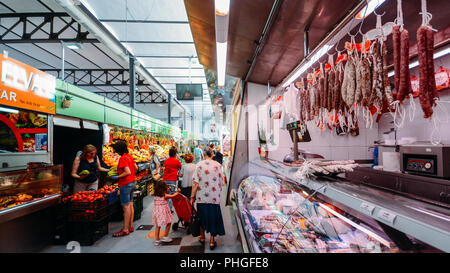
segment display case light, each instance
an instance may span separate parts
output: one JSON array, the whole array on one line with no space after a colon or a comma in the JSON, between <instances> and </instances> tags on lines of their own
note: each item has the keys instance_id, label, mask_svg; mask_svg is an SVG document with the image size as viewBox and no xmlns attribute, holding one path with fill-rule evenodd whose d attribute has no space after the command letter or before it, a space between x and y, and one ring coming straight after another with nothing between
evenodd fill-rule
<instances>
[{"instance_id":1,"label":"display case light","mask_svg":"<svg viewBox=\"0 0 450 273\"><path fill-rule=\"evenodd\" d=\"M9 108L1 107L0 108L0 112L6 112L14 114L18 114L19 112L18 110Z\"/></svg>"}]
</instances>

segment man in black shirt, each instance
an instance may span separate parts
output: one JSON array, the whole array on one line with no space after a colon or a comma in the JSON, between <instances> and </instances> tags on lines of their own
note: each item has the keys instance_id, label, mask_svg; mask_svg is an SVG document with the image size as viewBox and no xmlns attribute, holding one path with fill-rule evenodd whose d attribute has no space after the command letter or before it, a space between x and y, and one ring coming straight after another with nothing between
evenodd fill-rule
<instances>
[{"instance_id":1,"label":"man in black shirt","mask_svg":"<svg viewBox=\"0 0 450 273\"><path fill-rule=\"evenodd\" d=\"M213 159L218 162L218 163L223 164L223 153L222 155L220 146L217 146L215 155Z\"/></svg>"}]
</instances>

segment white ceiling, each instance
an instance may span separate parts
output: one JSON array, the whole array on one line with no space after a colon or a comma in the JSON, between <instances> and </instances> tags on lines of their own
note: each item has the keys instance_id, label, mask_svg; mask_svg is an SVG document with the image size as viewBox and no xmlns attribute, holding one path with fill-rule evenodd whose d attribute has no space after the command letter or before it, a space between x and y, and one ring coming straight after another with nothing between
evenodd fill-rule
<instances>
[{"instance_id":1,"label":"white ceiling","mask_svg":"<svg viewBox=\"0 0 450 273\"><path fill-rule=\"evenodd\" d=\"M196 51L186 13L183 0L84 0L82 1L91 12L137 57L139 62L176 98L176 83L201 83L204 91L202 103L189 101L180 101L191 112L202 110L205 117L213 113L204 71L198 60ZM121 68L128 69L128 64L110 50L107 45L100 43L84 43L81 50L65 50L65 68L92 69L114 69ZM61 69L61 43L55 43L7 43L0 45L0 51L7 50L11 57L28 64L39 69ZM66 12L54 0L0 0L0 13L51 12ZM129 86L118 86L92 87L87 86L82 88L95 92L128 92ZM12 18L3 18L0 22L0 35L16 21ZM4 37L18 39L21 33L20 26ZM35 34L35 38L48 36L49 25ZM64 26L65 22L55 19L57 31ZM75 33L76 28L68 28L66 38ZM150 86L139 86L140 91L151 91ZM117 20L140 20L140 23L124 22L117 22ZM37 26L43 19L35 18L32 22ZM70 17L62 18L70 22ZM90 34L87 38L96 38Z\"/></svg>"},{"instance_id":2,"label":"white ceiling","mask_svg":"<svg viewBox=\"0 0 450 273\"><path fill-rule=\"evenodd\" d=\"M176 98L176 84L203 84L204 100L200 106L208 116L213 113L204 70L198 59L183 0L172 0L168 1L154 0L111 0L107 1L101 0L82 0L82 2L114 35L120 41L136 56L138 61ZM192 111L196 110L191 103L184 101L179 101Z\"/></svg>"}]
</instances>

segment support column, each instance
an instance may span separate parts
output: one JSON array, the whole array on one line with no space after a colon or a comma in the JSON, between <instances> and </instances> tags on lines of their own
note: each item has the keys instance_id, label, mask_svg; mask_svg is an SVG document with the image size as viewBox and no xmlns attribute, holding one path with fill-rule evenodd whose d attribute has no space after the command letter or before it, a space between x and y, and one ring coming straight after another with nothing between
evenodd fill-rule
<instances>
[{"instance_id":1,"label":"support column","mask_svg":"<svg viewBox=\"0 0 450 273\"><path fill-rule=\"evenodd\" d=\"M171 124L171 98L172 98L171 94L168 94L168 123Z\"/></svg>"},{"instance_id":2,"label":"support column","mask_svg":"<svg viewBox=\"0 0 450 273\"><path fill-rule=\"evenodd\" d=\"M129 61L129 80L130 88L129 97L130 107L133 109L135 109L136 103L135 104L136 92L135 72L135 60L134 56L130 56Z\"/></svg>"}]
</instances>

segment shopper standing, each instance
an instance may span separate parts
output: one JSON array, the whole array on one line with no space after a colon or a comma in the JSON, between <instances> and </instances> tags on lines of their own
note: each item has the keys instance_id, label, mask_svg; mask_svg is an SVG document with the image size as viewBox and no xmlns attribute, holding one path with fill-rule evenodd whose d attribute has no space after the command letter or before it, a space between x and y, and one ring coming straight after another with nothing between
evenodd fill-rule
<instances>
[{"instance_id":1,"label":"shopper standing","mask_svg":"<svg viewBox=\"0 0 450 273\"><path fill-rule=\"evenodd\" d=\"M223 162L223 154L221 152L221 147L219 146L217 146L216 151L214 158L214 160L221 164L222 166Z\"/></svg>"},{"instance_id":2,"label":"shopper standing","mask_svg":"<svg viewBox=\"0 0 450 273\"><path fill-rule=\"evenodd\" d=\"M186 164L183 165L180 173L180 177L182 177L181 189L181 193L185 196L190 200L192 189L193 178L194 172L196 168L196 164L192 163L193 161L193 155L189 153L185 155L185 160Z\"/></svg>"},{"instance_id":3,"label":"shopper standing","mask_svg":"<svg viewBox=\"0 0 450 273\"><path fill-rule=\"evenodd\" d=\"M160 177L160 161L159 157L156 153L155 148L151 147L149 150L150 160L150 168L154 182L155 184Z\"/></svg>"},{"instance_id":4,"label":"shopper standing","mask_svg":"<svg viewBox=\"0 0 450 273\"><path fill-rule=\"evenodd\" d=\"M179 192L172 194L167 194L170 189L167 184L164 180L161 180L156 183L154 191L154 205L152 213L152 224L156 226L155 233L155 240L154 245L159 245L163 242L171 242L172 238L168 237L173 219L169 208L167 200L176 196ZM162 226L166 226L164 236L160 241L160 231ZM150 232L145 238L150 238Z\"/></svg>"},{"instance_id":5,"label":"shopper standing","mask_svg":"<svg viewBox=\"0 0 450 273\"><path fill-rule=\"evenodd\" d=\"M194 150L194 162L197 163L198 163L203 160L203 153L200 147L198 146L200 145L196 145L196 148Z\"/></svg>"},{"instance_id":6,"label":"shopper standing","mask_svg":"<svg viewBox=\"0 0 450 273\"><path fill-rule=\"evenodd\" d=\"M177 151L175 147L172 147L169 151L169 157L164 163L164 167L163 180L165 180L167 184L170 188L169 194L176 192L177 188L178 175L178 171L182 168L181 162L176 158L177 156ZM172 200L169 199L168 202L171 212L172 210Z\"/></svg>"},{"instance_id":7,"label":"shopper standing","mask_svg":"<svg viewBox=\"0 0 450 273\"><path fill-rule=\"evenodd\" d=\"M205 231L210 233L210 250L214 249L217 245L214 237L218 235L223 236L225 233L222 215L220 205L222 188L224 184L222 166L217 162L212 159L213 153L212 149L208 148L205 151L205 160L197 164L193 179L193 186L191 196L191 204L197 203L197 211L200 219L201 229L201 233L199 241L204 244L205 240Z\"/></svg>"},{"instance_id":8,"label":"shopper standing","mask_svg":"<svg viewBox=\"0 0 450 273\"><path fill-rule=\"evenodd\" d=\"M113 234L114 237L119 237L129 235L129 233L134 231L133 225L134 213L133 198L134 200L134 191L136 188L136 180L135 173L137 166L133 158L129 153L126 141L118 141L112 145L114 151L120 155L117 169L118 175L115 179L118 179L119 189L119 195L121 204L123 208L124 214L124 222L123 227L120 231Z\"/></svg>"},{"instance_id":9,"label":"shopper standing","mask_svg":"<svg viewBox=\"0 0 450 273\"><path fill-rule=\"evenodd\" d=\"M83 149L83 151L78 153L73 163L71 175L75 180L74 185L73 193L89 190L94 190L94 191L98 189L98 180L97 171L107 172L110 170L105 168L101 167L99 159L97 155L97 150L95 146L88 144ZM83 175L78 175L83 171L87 171L90 173Z\"/></svg>"}]
</instances>

